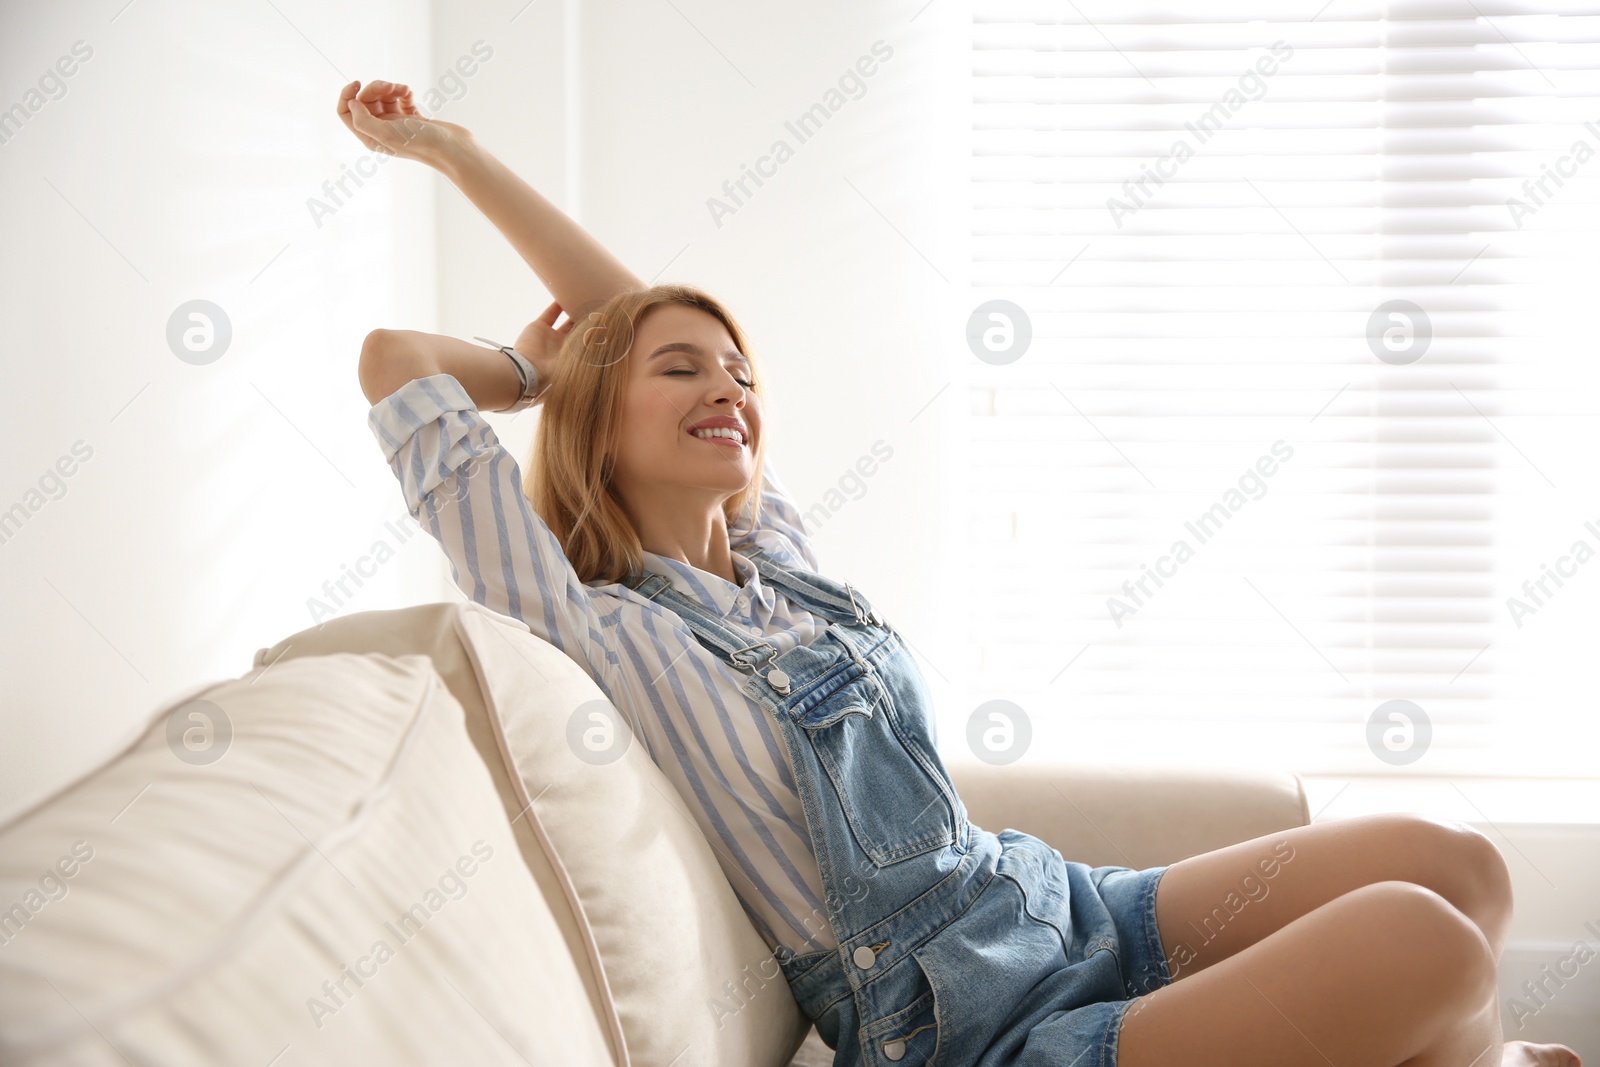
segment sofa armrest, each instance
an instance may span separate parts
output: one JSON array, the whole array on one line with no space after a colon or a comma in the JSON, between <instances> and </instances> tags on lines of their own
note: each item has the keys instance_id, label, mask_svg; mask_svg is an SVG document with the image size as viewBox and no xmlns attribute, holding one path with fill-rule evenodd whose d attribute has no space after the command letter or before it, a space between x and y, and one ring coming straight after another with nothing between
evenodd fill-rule
<instances>
[{"instance_id":1,"label":"sofa armrest","mask_svg":"<svg viewBox=\"0 0 1600 1067\"><path fill-rule=\"evenodd\" d=\"M972 761L946 764L973 824L995 832L1008 827L1040 837L1067 858L1094 866L1115 865L1144 870L1249 839L1310 823L1309 808L1300 776L1284 771L1207 770L1172 766L1109 766L1053 762L998 766Z\"/></svg>"}]
</instances>

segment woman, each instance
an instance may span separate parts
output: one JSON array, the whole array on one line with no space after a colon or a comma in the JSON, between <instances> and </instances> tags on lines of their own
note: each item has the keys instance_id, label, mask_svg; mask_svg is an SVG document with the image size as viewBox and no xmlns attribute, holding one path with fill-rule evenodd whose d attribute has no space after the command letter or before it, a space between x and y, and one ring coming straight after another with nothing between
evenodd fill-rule
<instances>
[{"instance_id":1,"label":"woman","mask_svg":"<svg viewBox=\"0 0 1600 1067\"><path fill-rule=\"evenodd\" d=\"M423 162L449 177L511 241L556 299L513 346L536 370L543 410L526 483L479 411L513 409L523 390L516 363L503 352L413 331L374 331L363 348L359 370L373 428L414 512L448 552L458 585L476 601L522 620L590 672L685 799L800 1003L836 1056L835 1063L1025 1064L1442 1067L1579 1064L1566 1046L1502 1042L1494 976L1513 907L1506 863L1487 837L1466 826L1393 813L1299 827L1144 871L1071 862L1036 837L972 826L932 743L928 692L902 641L857 589L823 576L793 501L765 465L762 377L737 323L717 301L690 286L647 286L455 124L421 118L406 86L382 81L342 89L337 113L367 148ZM1231 909L1240 881L1260 872L1274 891Z\"/></svg>"}]
</instances>

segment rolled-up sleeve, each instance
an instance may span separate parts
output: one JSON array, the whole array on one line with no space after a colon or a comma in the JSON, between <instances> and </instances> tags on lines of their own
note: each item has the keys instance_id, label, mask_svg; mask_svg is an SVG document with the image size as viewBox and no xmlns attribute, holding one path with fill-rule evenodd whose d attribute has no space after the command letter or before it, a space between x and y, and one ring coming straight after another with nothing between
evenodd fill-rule
<instances>
[{"instance_id":1,"label":"rolled-up sleeve","mask_svg":"<svg viewBox=\"0 0 1600 1067\"><path fill-rule=\"evenodd\" d=\"M610 694L615 692L617 658L588 588L580 582L561 545L523 493L521 470L457 379L446 373L412 380L372 407L367 421L401 487L410 514L437 539L450 562L455 583L472 600L492 610L518 619L574 660Z\"/></svg>"}]
</instances>

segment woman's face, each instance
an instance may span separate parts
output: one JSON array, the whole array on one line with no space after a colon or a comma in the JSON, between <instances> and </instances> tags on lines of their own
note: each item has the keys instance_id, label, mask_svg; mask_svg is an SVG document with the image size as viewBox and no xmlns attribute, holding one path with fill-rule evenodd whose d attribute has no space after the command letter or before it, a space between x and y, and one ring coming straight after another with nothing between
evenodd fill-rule
<instances>
[{"instance_id":1,"label":"woman's face","mask_svg":"<svg viewBox=\"0 0 1600 1067\"><path fill-rule=\"evenodd\" d=\"M761 439L760 401L748 387L751 372L722 323L707 312L671 303L650 309L638 324L629 356L631 363L623 410L623 424L614 480L623 497L643 505L659 505L660 498L683 499L684 490L702 490L707 506L719 506L728 496L748 486L754 473L753 449ZM703 439L690 433L690 428L717 417L735 420L744 431L742 443L719 437Z\"/></svg>"}]
</instances>

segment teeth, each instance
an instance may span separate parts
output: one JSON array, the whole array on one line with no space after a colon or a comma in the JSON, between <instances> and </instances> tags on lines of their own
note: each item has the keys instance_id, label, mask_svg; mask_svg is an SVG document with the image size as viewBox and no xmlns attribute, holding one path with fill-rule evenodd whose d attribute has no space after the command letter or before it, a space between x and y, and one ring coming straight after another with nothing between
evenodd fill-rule
<instances>
[{"instance_id":1,"label":"teeth","mask_svg":"<svg viewBox=\"0 0 1600 1067\"><path fill-rule=\"evenodd\" d=\"M743 436L735 429L724 427L716 427L705 430L694 431L694 435L701 438L718 437L727 437L743 444Z\"/></svg>"}]
</instances>

